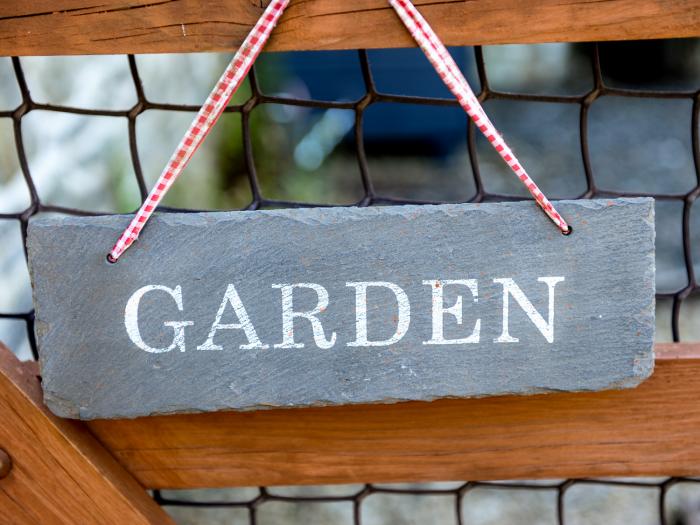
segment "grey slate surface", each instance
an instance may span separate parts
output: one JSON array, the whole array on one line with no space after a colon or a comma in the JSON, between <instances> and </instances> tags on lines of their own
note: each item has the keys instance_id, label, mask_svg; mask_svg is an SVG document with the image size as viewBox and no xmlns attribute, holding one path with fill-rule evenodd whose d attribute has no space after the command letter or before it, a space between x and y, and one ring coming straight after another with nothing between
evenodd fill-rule
<instances>
[{"instance_id":1,"label":"grey slate surface","mask_svg":"<svg viewBox=\"0 0 700 525\"><path fill-rule=\"evenodd\" d=\"M533 202L456 205L316 209L155 215L135 245L115 264L106 263L105 255L129 221L129 216L79 217L38 216L30 221L28 245L45 402L59 416L85 419L127 417L169 413L359 403L635 387L652 373L654 317L654 215L652 198L561 202L556 206L575 228L571 236L562 236ZM407 334L393 346L347 347L355 337L355 290L346 286L347 281L389 281L403 288L410 302L411 318ZM271 284L312 282L328 290L329 306L318 316L327 336L338 334L333 348L316 347L309 320L297 319L294 324L295 341L305 343L305 348L274 348L282 339L281 291ZM443 318L447 338L466 337L481 318L479 344L424 345L432 337L431 288L421 282L432 279L478 279L478 303L465 287L444 287L446 308L462 295L463 324L447 313ZM144 295L139 309L140 333L150 346L167 347L173 339L173 328L162 325L168 321L193 321L185 330L186 352L147 353L130 341L123 321L126 302L135 291L148 284L182 288L183 311L162 291ZM494 343L501 333L503 292L495 278L511 277L546 320L549 288L537 278L545 276L565 276L554 290L554 342L549 344L511 295L508 332L520 342ZM218 331L215 340L223 351L197 350L207 337L229 282L234 284L265 349L240 349L248 341L240 329ZM396 329L397 300L390 291L370 288L367 301L369 339L387 339ZM294 310L309 310L317 304L315 291L294 290ZM235 323L234 309L228 306L221 323Z\"/></svg>"}]
</instances>

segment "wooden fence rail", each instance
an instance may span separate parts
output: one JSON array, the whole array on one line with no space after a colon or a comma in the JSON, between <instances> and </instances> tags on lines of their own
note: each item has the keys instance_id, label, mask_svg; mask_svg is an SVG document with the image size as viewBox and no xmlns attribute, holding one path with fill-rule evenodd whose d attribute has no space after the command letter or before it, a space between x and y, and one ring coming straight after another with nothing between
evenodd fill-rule
<instances>
[{"instance_id":1,"label":"wooden fence rail","mask_svg":"<svg viewBox=\"0 0 700 525\"><path fill-rule=\"evenodd\" d=\"M43 483L64 471L45 469L46 458L62 454L60 447L71 445L75 437L45 440L21 431L20 419L42 418L52 434L67 426L74 432L92 434L104 448L99 459L112 456L145 488L183 488L291 484L421 481L455 479L496 479L660 475L696 475L700 470L700 450L696 440L700 425L700 344L666 344L657 346L656 372L637 389L577 394L561 394L355 406L261 411L242 413L228 412L143 418L131 420L104 420L85 423L56 420L38 405L39 388L33 363L20 364L5 348L0 351L0 421L16 421L0 427L0 447L16 458L28 446L45 452L23 455L21 471L34 478L41 472ZM18 369L35 399L33 406L17 398L16 391ZM100 471L112 487L114 474L104 467L95 470L93 459L86 467L92 472ZM0 499L7 490L6 480L0 480ZM93 440L85 457L95 457ZM15 492L12 499L34 496Z\"/></svg>"},{"instance_id":2,"label":"wooden fence rail","mask_svg":"<svg viewBox=\"0 0 700 525\"><path fill-rule=\"evenodd\" d=\"M26 0L21 2L0 2L0 55L51 55L231 51L239 45L263 10L260 0L221 0L210 2L195 0L110 0L98 3L85 0ZM452 45L622 40L700 36L700 0L571 0L415 0L416 4L446 43ZM293 0L268 45L268 50L304 50L404 47L415 45L386 0Z\"/></svg>"}]
</instances>

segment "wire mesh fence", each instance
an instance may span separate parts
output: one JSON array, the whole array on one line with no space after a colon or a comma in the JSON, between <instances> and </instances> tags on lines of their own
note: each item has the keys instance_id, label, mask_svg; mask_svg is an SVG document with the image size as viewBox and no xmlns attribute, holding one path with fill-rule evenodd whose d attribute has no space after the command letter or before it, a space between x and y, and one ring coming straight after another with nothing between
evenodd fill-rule
<instances>
[{"instance_id":1,"label":"wire mesh fence","mask_svg":"<svg viewBox=\"0 0 700 525\"><path fill-rule=\"evenodd\" d=\"M651 196L679 211L669 227L659 228L657 266L670 265L680 271L658 287L657 301L669 305L667 318L659 319L675 342L681 339L683 319L682 306L698 292L693 257L698 257L697 218L692 209L700 190L700 85L682 85L672 82L659 88L618 85L605 77L605 60L616 66L600 44L581 45L579 50L589 78L578 94L540 93L527 89L516 92L493 88L484 49L479 47L460 50L469 55L472 80L479 82L478 98L496 113L495 124L508 123L523 116L513 106L547 104L570 108L576 114L567 121L575 128L577 169L560 177L577 178L576 185L559 186L555 177L542 186L555 188L552 196L589 199L623 196ZM510 176L486 165L493 161L473 125L461 114L460 126L464 129L465 156L461 157L470 173L461 190L444 198L445 193L423 188L412 192L411 180L396 192L385 191L375 160L376 146L367 137L367 120L377 106L400 108L412 107L459 108L451 97L410 95L400 88L391 91L377 82L378 71L369 51L357 51L361 89L353 98L338 100L269 92L261 86L258 69L252 68L246 93L235 100L225 111L240 116L240 169L251 198L239 208L249 209L341 205L365 206L457 202L521 200L525 197L516 191L498 191L515 187L493 183L491 178ZM375 523L382 512L365 512L377 497L438 498L446 523L489 523L484 516L470 514L471 510L481 508L470 499L488 490L511 495L526 492L546 495L543 514L531 519L537 523L587 523L585 515L571 515L566 506L579 487L596 487L644 489L644 500L653 506L656 522L667 524L696 523L699 505L670 505L668 495L683 486L693 494L697 479L668 478L651 480L566 480L547 482L468 482L434 487L367 485L354 487L340 495L291 495L272 488L247 489L242 499L236 499L230 491L221 499L183 497L174 491L154 492L154 499L169 509L226 509L232 512L223 522L247 523L278 522L260 516L276 505L340 505L344 509L332 522ZM318 120L314 127L321 138L311 145L313 152L322 154L344 142L357 169L356 176L343 169L341 177L356 177L351 190L339 198L315 200L279 198L268 194L261 170L275 170L260 159L269 154L269 144L255 135L255 109L265 105L344 112L351 119ZM592 143L601 132L601 125L590 116L600 106L608 113L617 111L605 101L613 100L681 101L690 160L690 183L676 184L675 179L652 175L652 184L637 186L635 169L604 168L594 153ZM137 122L153 111L196 113L198 106L152 101L145 91L136 57L128 56L128 66L137 102L127 109L95 109L34 101L20 57L11 61L21 100L15 109L0 111L0 119L11 122L18 162L29 196L30 206L18 212L0 213L0 222L18 221L24 241L30 217L45 212L81 215L97 214L94 209L75 208L44 202L34 180L26 146L23 123L31 115L42 112L126 119L131 162L140 198L145 199L152 176L146 176L142 161L144 147L137 137ZM32 310L20 312L0 312L0 318L24 322L32 355L37 359ZM640 156L615 143L604 159ZM623 112L619 123L602 125L622 130L636 124L633 115ZM668 125L656 113L651 126L663 137ZM401 148L401 129L390 130L398 139L393 143L384 141L381 148ZM534 148L550 148L556 140L548 137ZM641 61L640 70L645 70L645 57L627 56L627 60ZM682 156L671 142L668 159ZM195 211L189 208L163 207L162 211ZM539 121L542 113L537 112L534 125L547 125ZM549 128L555 135L563 132L558 127ZM538 170L529 169L539 183ZM574 186L576 193L560 195ZM678 249L666 248L669 241ZM410 522L416 517L400 516ZM178 184L187 185L186 176ZM389 121L397 114L387 113ZM386 519L396 523L397 517Z\"/></svg>"},{"instance_id":2,"label":"wire mesh fence","mask_svg":"<svg viewBox=\"0 0 700 525\"><path fill-rule=\"evenodd\" d=\"M415 523L451 523L459 525L495 523L565 523L574 524L597 523L657 523L676 525L697 523L699 507L687 503L700 495L700 480L684 478L667 478L648 480L600 480L588 479L533 482L474 482L413 485L365 485L344 487L332 494L287 492L283 489L271 488L245 489L228 493L228 498L186 499L176 491L155 492L154 497L158 503L170 509L225 509L233 514L224 514L221 523L279 523L289 516L293 516L292 523L339 523L346 524ZM602 503L603 499L590 498L603 508L585 505L586 494L576 494L582 490L601 489L618 504ZM615 495L614 490L627 491L628 501ZM185 522L189 516L175 512L175 517L183 517ZM319 504L328 506L325 512L319 512ZM286 511L285 506L294 508L296 512ZM604 506L619 508L612 512ZM634 501L640 508L633 508ZM636 491L642 494L628 494ZM650 519L655 514L659 517Z\"/></svg>"}]
</instances>

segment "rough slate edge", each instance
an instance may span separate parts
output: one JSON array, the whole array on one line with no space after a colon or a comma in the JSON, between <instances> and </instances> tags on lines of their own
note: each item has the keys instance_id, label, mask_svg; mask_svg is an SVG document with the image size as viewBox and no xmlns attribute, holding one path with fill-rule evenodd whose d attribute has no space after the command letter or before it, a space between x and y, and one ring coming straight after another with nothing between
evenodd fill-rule
<instances>
[{"instance_id":1,"label":"rough slate edge","mask_svg":"<svg viewBox=\"0 0 700 525\"><path fill-rule=\"evenodd\" d=\"M493 203L389 206L383 207L342 207L219 212L165 213L157 214L159 219L174 225L200 223L208 217L227 216L233 223L250 220L259 215L277 216L309 223L339 222L361 220L363 215L376 215L380 210L402 214L414 210L450 214L450 208L469 208L487 213L501 214L508 208L521 209L531 205L538 213L542 213L532 201L509 201L511 202ZM202 413L224 411L236 411L243 412L261 410L303 408L350 405L392 404L411 401L429 402L442 399L454 399L533 395L561 392L550 388L535 388L511 394L506 393L498 394L489 393L464 396L438 395L421 399L398 397L387 397L377 400L348 401L341 404L321 401L293 406L263 404L238 408L227 406L216 408L197 408L171 409L127 416L120 416L116 418L131 419L147 416ZM651 376L654 370L655 360L653 341L655 334L655 261L649 267L652 291L649 317L652 343L647 351L637 356L633 368L634 375L610 384L604 388L569 390L568 393L635 388ZM593 209L607 208L613 200L617 204L650 204L648 221L651 225L652 246L651 257L655 258L655 209L653 197L555 201L562 208L572 205ZM63 400L45 392L45 403L57 416L84 419L101 419L93 417L84 418L82 414L62 410ZM32 251L31 235L32 223L40 227L55 225L56 216L35 216L29 221L28 252ZM82 226L85 217L61 216L58 221L72 223L76 227ZM100 219L121 217L125 228L131 219L131 215L87 217L99 223ZM37 302L34 296L34 271L29 265L35 307ZM542 215L545 227L552 227L551 222ZM113 225L102 226L112 229ZM563 209L565 217L568 210ZM36 319L41 319L37 313Z\"/></svg>"},{"instance_id":2,"label":"rough slate edge","mask_svg":"<svg viewBox=\"0 0 700 525\"><path fill-rule=\"evenodd\" d=\"M346 221L361 220L363 214L375 215L381 207L367 208L349 207L351 208L323 208L296 210L266 210L250 212L211 212L172 214L160 214L159 219L174 225L181 224L196 224L207 217L226 215L233 222L246 221L260 215L279 216L308 223L341 222ZM518 208L532 205L532 200L519 202L493 203L480 204L416 205L383 207L383 210L403 214L413 209L438 213L442 212L450 214L449 208L464 207L472 207L482 212L502 214L505 208L511 207ZM629 388L637 387L653 373L654 365L654 350L651 344L649 350L636 358L633 370L635 375L610 384L603 388L571 390L568 392L581 392ZM559 390L544 388L534 388L527 391L522 391L512 394L505 393L462 396L438 395L421 399L399 397L395 398L386 397L379 400L345 401L343 405L358 404L389 404L408 401L423 401L428 402L440 399L454 399L519 395L534 395L559 392ZM169 408L161 412L149 412L148 415L166 415L171 414L209 412L232 410L237 411L252 411L266 409L335 406L339 403L326 403L319 401L311 403L292 406L263 404L245 407L196 408L190 407L181 410ZM559 201L560 205L574 204L592 209L608 207L611 199ZM618 198L616 204L650 202L649 217L652 227L652 241L655 236L653 198ZM653 340L655 310L655 295L652 291L649 317ZM83 225L84 217L59 217L59 222L74 222L75 228ZM118 217L123 219L123 227L128 224L131 216L99 216L88 218L96 221ZM48 217L43 220L39 218L36 223L45 222L44 226L55 226L56 217ZM654 284L655 264L649 266L653 285ZM550 221L543 216L543 227L551 227ZM63 410L62 417L83 417L80 415L68 415ZM318 212L317 216L307 216L309 211ZM54 401L61 404L63 400L53 397ZM654 247L652 243L652 258L654 257ZM110 224L107 228L114 229L114 225ZM144 414L131 417L141 417ZM346 215L347 210L352 212Z\"/></svg>"}]
</instances>

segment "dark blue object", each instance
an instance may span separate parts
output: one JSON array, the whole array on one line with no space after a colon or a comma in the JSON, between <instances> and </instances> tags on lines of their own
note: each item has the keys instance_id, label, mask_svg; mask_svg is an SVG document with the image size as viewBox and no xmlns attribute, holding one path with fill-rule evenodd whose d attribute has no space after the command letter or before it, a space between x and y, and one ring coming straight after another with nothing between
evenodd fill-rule
<instances>
[{"instance_id":1,"label":"dark blue object","mask_svg":"<svg viewBox=\"0 0 700 525\"><path fill-rule=\"evenodd\" d=\"M417 146L423 153L427 151L440 156L446 155L455 147L465 143L467 117L460 108L428 105L382 102L371 105L366 111L364 125L364 138L369 148L391 146L392 153L406 151L415 154ZM367 92L362 75L358 53L354 51L327 51L323 52L294 52L276 56L289 75L288 83L303 83L310 98L337 101L356 101ZM370 65L376 88L380 93L424 97L454 98L419 49L368 50ZM466 72L473 87L477 90L478 82L471 73L473 62L473 52L471 48L452 48L450 51L461 69Z\"/></svg>"}]
</instances>

